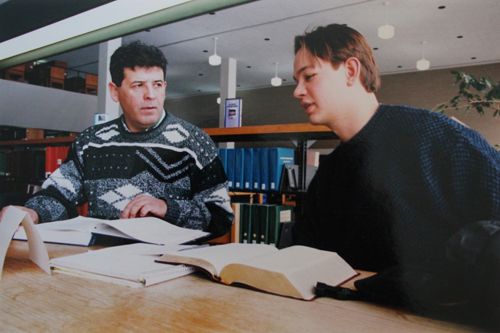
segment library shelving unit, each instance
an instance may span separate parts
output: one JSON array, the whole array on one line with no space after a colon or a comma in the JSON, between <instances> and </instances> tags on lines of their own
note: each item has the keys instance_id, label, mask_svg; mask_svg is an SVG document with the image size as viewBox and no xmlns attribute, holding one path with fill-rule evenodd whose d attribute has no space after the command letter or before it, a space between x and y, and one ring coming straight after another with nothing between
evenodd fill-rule
<instances>
[{"instance_id":1,"label":"library shelving unit","mask_svg":"<svg viewBox=\"0 0 500 333\"><path fill-rule=\"evenodd\" d=\"M237 127L227 128L204 128L203 130L216 142L242 142L277 141L284 141L289 140L293 142L297 148L296 163L299 167L298 192L305 192L306 180L305 172L307 159L307 150L309 146L317 140L326 140L339 139L327 126L317 126L306 123L300 123L298 124L287 124Z\"/></svg>"}]
</instances>

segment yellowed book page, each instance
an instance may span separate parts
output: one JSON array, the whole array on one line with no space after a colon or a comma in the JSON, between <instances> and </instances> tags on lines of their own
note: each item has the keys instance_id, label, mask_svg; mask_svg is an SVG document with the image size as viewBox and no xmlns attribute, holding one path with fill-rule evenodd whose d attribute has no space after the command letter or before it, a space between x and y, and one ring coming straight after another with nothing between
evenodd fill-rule
<instances>
[{"instance_id":1,"label":"yellowed book page","mask_svg":"<svg viewBox=\"0 0 500 333\"><path fill-rule=\"evenodd\" d=\"M242 244L234 243L195 249L166 254L157 261L166 262L185 263L195 265L204 269L213 275L218 277L223 267L232 263L243 263L254 257L265 255L275 252L279 252L279 250L273 246L261 244Z\"/></svg>"},{"instance_id":2,"label":"yellowed book page","mask_svg":"<svg viewBox=\"0 0 500 333\"><path fill-rule=\"evenodd\" d=\"M313 299L315 294L314 291L317 282L321 282L331 285L339 285L357 274L346 262L335 253L302 246L293 246L268 255L256 257L246 261L245 265L269 272L280 273L290 282L304 299ZM279 293L270 289L274 288L271 283L282 283L282 278L275 274L269 274L269 277L265 277L264 272L260 272L254 276L243 276L247 272L252 270L242 269L231 274L231 280L242 282L250 285L256 288L272 292ZM223 278L226 278L226 271L222 272ZM237 276L240 271L242 276Z\"/></svg>"}]
</instances>

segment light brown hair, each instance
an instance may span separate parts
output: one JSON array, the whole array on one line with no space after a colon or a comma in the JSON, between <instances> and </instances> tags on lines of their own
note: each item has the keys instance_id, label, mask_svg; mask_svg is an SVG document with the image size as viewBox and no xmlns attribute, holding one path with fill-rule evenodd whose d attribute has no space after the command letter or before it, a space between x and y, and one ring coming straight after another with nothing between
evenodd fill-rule
<instances>
[{"instance_id":1,"label":"light brown hair","mask_svg":"<svg viewBox=\"0 0 500 333\"><path fill-rule=\"evenodd\" d=\"M360 75L361 81L367 92L377 92L381 85L379 70L370 47L364 37L357 31L345 25L335 24L331 24L324 27L318 27L312 31L295 37L295 55L302 47L315 57L320 58L331 63L335 70L350 57L355 57L361 62L362 68Z\"/></svg>"}]
</instances>

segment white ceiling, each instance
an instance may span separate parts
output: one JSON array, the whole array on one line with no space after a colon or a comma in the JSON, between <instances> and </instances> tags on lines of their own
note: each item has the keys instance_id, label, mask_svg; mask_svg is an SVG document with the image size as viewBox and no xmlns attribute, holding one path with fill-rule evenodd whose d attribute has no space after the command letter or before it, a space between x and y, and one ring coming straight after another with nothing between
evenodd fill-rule
<instances>
[{"instance_id":1,"label":"white ceiling","mask_svg":"<svg viewBox=\"0 0 500 333\"><path fill-rule=\"evenodd\" d=\"M208 65L208 58L213 52L213 38L218 37L217 53L224 58L230 57L237 60L237 90L271 87L270 80L275 74L274 62L278 62L278 76L285 80L283 84L293 84L293 37L317 26L333 23L346 24L362 33L372 47L382 75L416 71L416 61L422 58L422 42L425 41L425 58L431 61L430 70L500 62L500 43L498 39L500 28L500 0L392 0L387 7L387 22L395 27L395 37L386 41L377 37L377 28L386 22L386 7L383 0L261 0L216 12L213 16L208 14L123 37L124 43L139 39L146 43L157 45L163 50L169 61L167 73L167 98L174 98L219 92L220 68ZM68 62L68 67L97 74L98 46L96 45L53 57L59 60Z\"/></svg>"}]
</instances>

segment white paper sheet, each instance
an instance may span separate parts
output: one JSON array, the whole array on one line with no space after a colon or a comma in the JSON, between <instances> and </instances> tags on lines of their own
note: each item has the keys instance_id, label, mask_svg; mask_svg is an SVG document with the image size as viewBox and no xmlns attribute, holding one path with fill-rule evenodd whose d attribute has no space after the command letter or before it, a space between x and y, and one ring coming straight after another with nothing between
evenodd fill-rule
<instances>
[{"instance_id":1,"label":"white paper sheet","mask_svg":"<svg viewBox=\"0 0 500 333\"><path fill-rule=\"evenodd\" d=\"M48 274L51 274L50 269L49 258L47 250L39 234L38 233L32 220L28 213L12 206L9 206L0 222L0 280L3 269L6 254L13 236L20 224L22 223L27 235L30 257L30 259L34 262Z\"/></svg>"}]
</instances>

